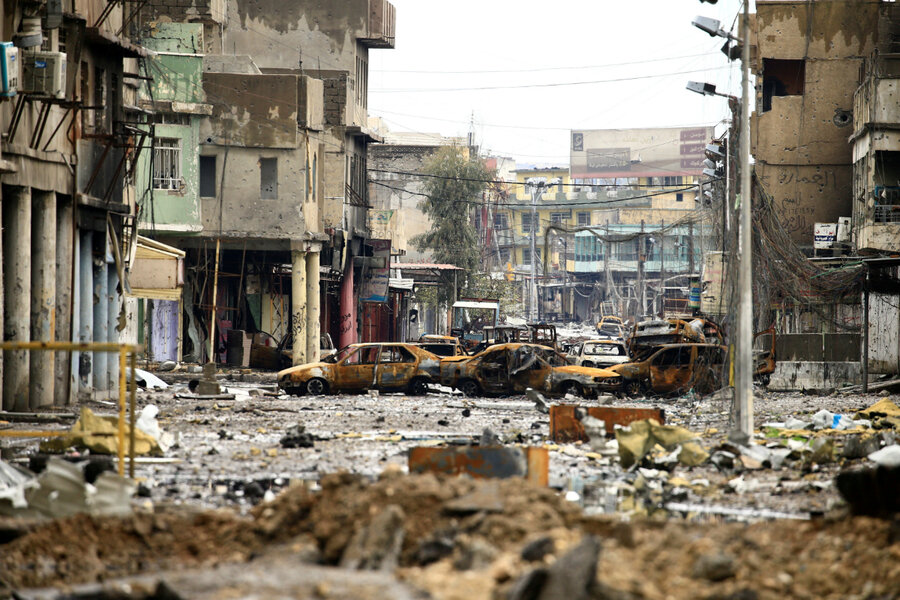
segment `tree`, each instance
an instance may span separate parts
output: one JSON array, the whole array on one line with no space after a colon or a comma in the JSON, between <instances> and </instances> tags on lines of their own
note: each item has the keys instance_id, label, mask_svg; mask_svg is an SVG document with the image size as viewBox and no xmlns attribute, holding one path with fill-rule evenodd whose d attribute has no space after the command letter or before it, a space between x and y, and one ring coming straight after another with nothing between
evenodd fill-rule
<instances>
[{"instance_id":1,"label":"tree","mask_svg":"<svg viewBox=\"0 0 900 600\"><path fill-rule=\"evenodd\" d=\"M473 208L481 200L481 194L495 175L479 158L470 156L468 148L457 146L445 146L437 150L425 164L423 170L425 174L424 189L426 197L419 207L430 217L432 225L429 231L413 237L411 241L419 251L430 250L436 262L456 265L464 270L457 275L457 284L462 289L467 289L480 264L481 251L471 217ZM452 278L438 290L437 299L440 303L447 303L453 297Z\"/></svg>"}]
</instances>

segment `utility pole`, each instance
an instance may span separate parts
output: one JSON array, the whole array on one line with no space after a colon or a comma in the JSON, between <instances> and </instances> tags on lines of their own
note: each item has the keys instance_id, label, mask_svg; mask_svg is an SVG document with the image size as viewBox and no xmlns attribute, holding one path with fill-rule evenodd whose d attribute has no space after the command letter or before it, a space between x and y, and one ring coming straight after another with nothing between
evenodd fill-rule
<instances>
[{"instance_id":1,"label":"utility pole","mask_svg":"<svg viewBox=\"0 0 900 600\"><path fill-rule=\"evenodd\" d=\"M664 220L661 220L660 229L660 310L664 319L665 315L665 257L664 253L665 249L665 229Z\"/></svg>"},{"instance_id":2,"label":"utility pole","mask_svg":"<svg viewBox=\"0 0 900 600\"><path fill-rule=\"evenodd\" d=\"M536 226L536 211L537 201L543 191L544 181L532 183L532 202L531 213L530 236L531 276L530 295L529 318L530 322L537 322L538 317L537 269L536 244L536 233L538 229Z\"/></svg>"},{"instance_id":3,"label":"utility pole","mask_svg":"<svg viewBox=\"0 0 900 600\"><path fill-rule=\"evenodd\" d=\"M646 240L644 234L644 219L641 220L640 236L638 237L637 258L638 284L638 290L636 290L636 295L639 299L639 305L636 317L636 322L642 319L646 310L646 301L645 276L644 260L646 255Z\"/></svg>"},{"instance_id":4,"label":"utility pole","mask_svg":"<svg viewBox=\"0 0 900 600\"><path fill-rule=\"evenodd\" d=\"M741 99L740 160L741 169L740 186L740 207L739 282L737 376L734 423L734 428L729 437L734 441L748 443L754 428L753 415L752 360L752 272L751 207L749 89L750 35L749 22L749 2L744 2L742 25L742 95Z\"/></svg>"}]
</instances>

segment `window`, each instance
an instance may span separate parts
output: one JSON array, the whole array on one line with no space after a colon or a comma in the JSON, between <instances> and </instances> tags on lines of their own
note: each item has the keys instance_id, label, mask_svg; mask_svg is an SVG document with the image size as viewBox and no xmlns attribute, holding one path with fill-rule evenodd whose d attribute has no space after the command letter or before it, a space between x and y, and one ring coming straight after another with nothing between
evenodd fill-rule
<instances>
[{"instance_id":1,"label":"window","mask_svg":"<svg viewBox=\"0 0 900 600\"><path fill-rule=\"evenodd\" d=\"M508 218L508 214L504 212L499 212L494 214L494 229L499 230L505 230L509 229Z\"/></svg>"},{"instance_id":2,"label":"window","mask_svg":"<svg viewBox=\"0 0 900 600\"><path fill-rule=\"evenodd\" d=\"M361 44L357 44L355 91L357 105L363 108L367 108L368 60L367 62L368 55L366 47Z\"/></svg>"},{"instance_id":3,"label":"window","mask_svg":"<svg viewBox=\"0 0 900 600\"><path fill-rule=\"evenodd\" d=\"M676 202L682 202L683 200L683 193L677 193L676 196Z\"/></svg>"},{"instance_id":4,"label":"window","mask_svg":"<svg viewBox=\"0 0 900 600\"><path fill-rule=\"evenodd\" d=\"M590 212L577 212L577 226L590 226Z\"/></svg>"},{"instance_id":5,"label":"window","mask_svg":"<svg viewBox=\"0 0 900 600\"><path fill-rule=\"evenodd\" d=\"M510 262L510 250L507 248L500 248L499 251L500 258L500 262L504 265Z\"/></svg>"},{"instance_id":6,"label":"window","mask_svg":"<svg viewBox=\"0 0 900 600\"><path fill-rule=\"evenodd\" d=\"M415 363L415 358L409 350L401 346L383 346L381 353L380 362L385 363Z\"/></svg>"},{"instance_id":7,"label":"window","mask_svg":"<svg viewBox=\"0 0 900 600\"><path fill-rule=\"evenodd\" d=\"M523 212L521 216L522 216L522 229L523 233L528 233L533 230L532 223L532 214L529 212Z\"/></svg>"},{"instance_id":8,"label":"window","mask_svg":"<svg viewBox=\"0 0 900 600\"><path fill-rule=\"evenodd\" d=\"M566 212L552 212L550 215L550 219L551 223L563 223L567 222L570 217L570 213Z\"/></svg>"},{"instance_id":9,"label":"window","mask_svg":"<svg viewBox=\"0 0 900 600\"><path fill-rule=\"evenodd\" d=\"M199 195L202 197L216 197L216 156L199 156Z\"/></svg>"},{"instance_id":10,"label":"window","mask_svg":"<svg viewBox=\"0 0 900 600\"><path fill-rule=\"evenodd\" d=\"M795 59L773 59L763 58L763 113L772 109L772 97L777 97L793 95L800 95L804 94L805 72L805 61Z\"/></svg>"},{"instance_id":11,"label":"window","mask_svg":"<svg viewBox=\"0 0 900 600\"><path fill-rule=\"evenodd\" d=\"M94 89L93 102L94 106L102 106L102 109L98 108L93 111L95 114L94 121L97 128L102 131L106 131L106 125L105 112L107 108L105 104L106 96L106 71L99 67L95 67L94 72Z\"/></svg>"},{"instance_id":12,"label":"window","mask_svg":"<svg viewBox=\"0 0 900 600\"><path fill-rule=\"evenodd\" d=\"M159 190L180 190L183 184L181 170L181 140L176 138L156 138L154 142L153 159L153 188Z\"/></svg>"},{"instance_id":13,"label":"window","mask_svg":"<svg viewBox=\"0 0 900 600\"><path fill-rule=\"evenodd\" d=\"M523 264L531 265L531 252L530 248L523 248L522 252L523 260ZM539 263L542 259L541 256L542 249L537 248L535 253L536 257L536 261Z\"/></svg>"},{"instance_id":14,"label":"window","mask_svg":"<svg viewBox=\"0 0 900 600\"><path fill-rule=\"evenodd\" d=\"M278 199L277 169L277 158L261 158L259 162L260 168L260 199Z\"/></svg>"},{"instance_id":15,"label":"window","mask_svg":"<svg viewBox=\"0 0 900 600\"><path fill-rule=\"evenodd\" d=\"M79 73L80 79L80 100L83 106L90 106L90 89L89 66L85 60L80 63L80 69ZM93 126L93 111L89 110L81 110L82 120L82 127L86 132Z\"/></svg>"}]
</instances>

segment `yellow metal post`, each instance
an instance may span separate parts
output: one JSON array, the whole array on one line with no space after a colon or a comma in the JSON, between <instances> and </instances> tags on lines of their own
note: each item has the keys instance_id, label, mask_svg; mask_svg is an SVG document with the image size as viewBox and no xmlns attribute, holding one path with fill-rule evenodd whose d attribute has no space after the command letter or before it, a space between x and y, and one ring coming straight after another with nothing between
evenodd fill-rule
<instances>
[{"instance_id":1,"label":"yellow metal post","mask_svg":"<svg viewBox=\"0 0 900 600\"><path fill-rule=\"evenodd\" d=\"M119 408L118 431L118 474L124 477L124 460L125 438L125 425L126 391L125 375L126 365L126 349L123 345L119 351ZM134 426L132 421L132 431Z\"/></svg>"},{"instance_id":2,"label":"yellow metal post","mask_svg":"<svg viewBox=\"0 0 900 600\"><path fill-rule=\"evenodd\" d=\"M137 386L136 381L136 365L137 361L135 352L131 352L131 372L132 374L130 384L130 414L131 426L129 452L129 477L134 479L135 449L135 418L136 390Z\"/></svg>"}]
</instances>

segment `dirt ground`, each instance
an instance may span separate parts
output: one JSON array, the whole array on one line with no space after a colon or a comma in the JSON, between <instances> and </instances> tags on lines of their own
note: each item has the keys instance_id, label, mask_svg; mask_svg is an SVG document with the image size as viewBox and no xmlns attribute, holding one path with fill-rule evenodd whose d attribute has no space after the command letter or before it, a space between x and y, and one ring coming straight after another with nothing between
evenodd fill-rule
<instances>
[{"instance_id":1,"label":"dirt ground","mask_svg":"<svg viewBox=\"0 0 900 600\"><path fill-rule=\"evenodd\" d=\"M900 598L900 522L849 516L832 482L838 470L864 463L864 458L815 463L800 455L779 469L645 464L640 468L623 471L615 454L598 454L585 445L548 443L548 418L523 397L469 400L441 390L422 397L366 394L319 397L250 396L271 383L269 378L233 372L231 378L256 381L223 381L236 396L234 400L178 399L183 382L161 392L140 392L140 404L157 404L161 427L176 439L162 463L139 463L135 477L144 484L133 515L125 519L78 516L46 523L1 528L28 532L0 545L0 579L6 591L106 581L130 575L212 568L238 569L289 555L304 563L335 566L347 561L361 539L400 539L398 556L377 567L395 574L400 583L438 598L505 598L524 574L549 565L588 534L597 536L601 544L594 598ZM487 427L505 443L546 444L550 451L550 488L535 488L516 480L478 481L406 474L406 453L414 446L477 441ZM757 426L792 416L806 419L821 408L849 415L884 396L776 394L758 390L754 407ZM712 452L723 444L728 430L729 401L685 397L665 401L644 399L637 404L664 407L667 421L701 434L701 444ZM299 424L315 439L311 447L285 448L280 441L289 428ZM20 441L4 447L4 460L16 460L35 450L33 441ZM542 556L523 558L523 548L544 547ZM756 442L777 445L784 441L760 435ZM110 406L91 404L95 412L114 412ZM839 456L844 436L834 435ZM763 511L777 513L786 518L769 519ZM370 530L382 527L381 538Z\"/></svg>"}]
</instances>

